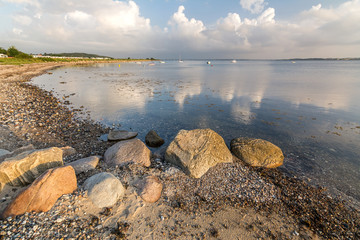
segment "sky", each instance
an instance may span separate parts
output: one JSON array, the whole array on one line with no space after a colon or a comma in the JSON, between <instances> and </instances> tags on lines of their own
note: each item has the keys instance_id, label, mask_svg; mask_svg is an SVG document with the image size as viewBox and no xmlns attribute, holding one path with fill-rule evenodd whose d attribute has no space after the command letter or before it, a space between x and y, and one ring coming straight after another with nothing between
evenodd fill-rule
<instances>
[{"instance_id":1,"label":"sky","mask_svg":"<svg viewBox=\"0 0 360 240\"><path fill-rule=\"evenodd\" d=\"M135 0L131 1L107 0L0 0L0 47L7 48L13 45L23 52L35 53L84 52L120 58L141 58L150 57L166 59L207 59L267 59L327 57L360 57L360 0L207 0Z\"/></svg>"}]
</instances>

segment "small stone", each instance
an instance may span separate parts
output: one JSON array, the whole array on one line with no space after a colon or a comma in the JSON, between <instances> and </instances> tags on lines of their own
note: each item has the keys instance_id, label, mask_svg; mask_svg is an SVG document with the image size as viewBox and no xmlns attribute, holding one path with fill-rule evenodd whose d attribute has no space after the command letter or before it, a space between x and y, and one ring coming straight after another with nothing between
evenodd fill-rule
<instances>
[{"instance_id":1,"label":"small stone","mask_svg":"<svg viewBox=\"0 0 360 240\"><path fill-rule=\"evenodd\" d=\"M157 201L158 201L161 196L163 185L159 179L155 176L149 176L139 182L138 185L138 193L142 199L146 202L153 203Z\"/></svg>"},{"instance_id":2,"label":"small stone","mask_svg":"<svg viewBox=\"0 0 360 240\"><path fill-rule=\"evenodd\" d=\"M121 141L112 146L105 152L104 157L106 163L111 166L121 165L131 163L136 163L144 166L149 167L151 163L150 160L150 156L151 152L141 140L137 139L130 139L132 140Z\"/></svg>"},{"instance_id":3,"label":"small stone","mask_svg":"<svg viewBox=\"0 0 360 240\"><path fill-rule=\"evenodd\" d=\"M73 167L77 175L83 172L84 172L95 169L98 164L100 157L98 156L90 156L92 157L83 158L67 164L65 165L69 165Z\"/></svg>"},{"instance_id":4,"label":"small stone","mask_svg":"<svg viewBox=\"0 0 360 240\"><path fill-rule=\"evenodd\" d=\"M232 162L233 157L222 137L211 129L197 129L189 131L185 130L180 130L174 140L170 144L165 153L165 160L178 166L187 174L195 178L199 178L207 172L212 167L219 163Z\"/></svg>"},{"instance_id":5,"label":"small stone","mask_svg":"<svg viewBox=\"0 0 360 240\"><path fill-rule=\"evenodd\" d=\"M282 165L283 163L284 156L280 148L270 142L262 139L246 138L237 138L232 140L230 144L232 153L241 160L250 165L250 166L271 168L275 168Z\"/></svg>"},{"instance_id":6,"label":"small stone","mask_svg":"<svg viewBox=\"0 0 360 240\"><path fill-rule=\"evenodd\" d=\"M130 132L123 130L112 130L114 131L110 131L108 135L108 140L111 141L118 141L131 139L136 137L139 134L136 132Z\"/></svg>"},{"instance_id":7,"label":"small stone","mask_svg":"<svg viewBox=\"0 0 360 240\"><path fill-rule=\"evenodd\" d=\"M39 177L27 188L18 194L14 200L7 206L2 214L2 218L6 218L10 216L15 216L23 214L27 212L46 212L50 210L60 196L71 193L76 190L77 186L77 182L74 169L70 166L61 167L50 169L45 172Z\"/></svg>"},{"instance_id":8,"label":"small stone","mask_svg":"<svg viewBox=\"0 0 360 240\"><path fill-rule=\"evenodd\" d=\"M62 150L55 147L45 149L27 151L13 157L6 159L0 163L0 192L5 185L18 186L25 186L30 183L31 183L44 172L49 169L63 165L62 154Z\"/></svg>"},{"instance_id":9,"label":"small stone","mask_svg":"<svg viewBox=\"0 0 360 240\"><path fill-rule=\"evenodd\" d=\"M145 143L150 147L159 147L165 143L164 139L161 138L154 130L150 130L145 137Z\"/></svg>"},{"instance_id":10,"label":"small stone","mask_svg":"<svg viewBox=\"0 0 360 240\"><path fill-rule=\"evenodd\" d=\"M94 175L86 180L83 186L88 193L88 195L93 204L99 208L110 207L116 203L120 197L124 196L125 189L121 183L113 174L104 172Z\"/></svg>"}]
</instances>

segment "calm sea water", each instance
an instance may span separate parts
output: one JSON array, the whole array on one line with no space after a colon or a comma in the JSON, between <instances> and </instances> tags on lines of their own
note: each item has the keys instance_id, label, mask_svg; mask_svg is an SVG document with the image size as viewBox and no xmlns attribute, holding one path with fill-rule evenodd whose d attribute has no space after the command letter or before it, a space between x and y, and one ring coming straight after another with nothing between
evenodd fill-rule
<instances>
[{"instance_id":1,"label":"calm sea water","mask_svg":"<svg viewBox=\"0 0 360 240\"><path fill-rule=\"evenodd\" d=\"M156 61L155 65L130 63L110 64L100 64L89 66L61 68L53 71L52 75L43 75L33 79L33 83L45 89L54 91L60 98L72 102L71 108L83 108L88 111L89 117L106 125L121 129L139 131L139 139L143 139L147 132L153 129L169 143L180 129L211 128L220 134L228 145L232 138L244 136L266 139L281 147L285 156L285 162L281 169L296 176L307 179L313 183L325 186L334 192L339 191L360 200L360 61L298 61L294 63L290 61L239 61L235 64L228 61L212 61L211 66L204 61L170 61L162 64Z\"/></svg>"}]
</instances>

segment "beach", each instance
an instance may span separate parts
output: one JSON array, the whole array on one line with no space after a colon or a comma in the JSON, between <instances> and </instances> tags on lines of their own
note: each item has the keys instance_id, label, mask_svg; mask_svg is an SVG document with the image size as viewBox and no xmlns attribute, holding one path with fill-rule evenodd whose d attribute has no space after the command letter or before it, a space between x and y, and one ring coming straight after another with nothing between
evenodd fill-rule
<instances>
[{"instance_id":1,"label":"beach","mask_svg":"<svg viewBox=\"0 0 360 240\"><path fill-rule=\"evenodd\" d=\"M131 165L124 167L108 167L101 158L97 168L77 175L78 188L73 194L62 195L48 213L29 213L9 219L1 220L0 236L5 239L28 238L40 239L47 238L89 239L355 239L360 238L360 220L359 208L332 196L323 188L317 188L304 181L288 176L276 169L268 169L249 167L237 159L232 163L221 163L218 167L210 169L205 175L198 179L191 178L164 160L163 150L152 154L150 167ZM29 78L42 74L51 74L52 69L74 63L46 63L18 66L10 66L0 65L0 122L0 149L11 151L31 145L36 149L71 146L77 152L64 158L64 162L68 163L82 158L97 155L102 157L107 149L115 143L102 141L98 138L112 130L90 120L85 120L81 116L85 114L82 109L70 109L51 93L28 83ZM82 187L87 178L101 172L113 173L126 187L126 195L111 208L98 208L92 204ZM137 195L136 181L148 175L156 176L162 181L163 189L160 199L154 203L146 203ZM23 188L7 186L0 194L0 212Z\"/></svg>"}]
</instances>

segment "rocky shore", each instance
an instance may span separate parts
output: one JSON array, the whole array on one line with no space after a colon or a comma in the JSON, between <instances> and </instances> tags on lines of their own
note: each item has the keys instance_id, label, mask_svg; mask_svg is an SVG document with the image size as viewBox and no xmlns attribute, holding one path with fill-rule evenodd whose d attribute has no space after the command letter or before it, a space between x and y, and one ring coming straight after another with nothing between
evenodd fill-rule
<instances>
[{"instance_id":1,"label":"rocky shore","mask_svg":"<svg viewBox=\"0 0 360 240\"><path fill-rule=\"evenodd\" d=\"M62 165L72 165L75 171L70 170L68 180L74 177L77 186L75 191L61 195L49 211L37 213L29 212L0 220L0 239L196 239L360 239L360 216L359 209L354 209L338 199L330 197L324 189L311 186L304 181L289 177L275 168L250 167L231 154L214 167L210 164L208 170L199 169L200 173L187 173L185 163L180 163L165 150L170 143L166 143L155 152L143 150L142 155L146 160L137 163L113 164L111 158L117 154L108 150L118 144L116 151L129 147L116 141L100 141L99 137L112 131L90 120L85 120L80 117L81 109L69 110L60 99L55 98L52 93L40 89L26 82L33 76L50 73L52 69L66 65L62 63L47 63L18 66L8 66L0 65L0 149L7 150L1 160L17 156L21 152L31 149L54 149L62 154ZM0 212L4 211L27 187L6 185L0 193ZM99 202L93 199L101 195L95 192L94 178L107 183L100 189L105 191L108 186L114 186L110 192L117 192L119 196L112 202L106 197L109 202ZM138 145L143 148L149 139L134 139L130 147ZM78 161L90 157L94 167L85 168ZM149 185L157 186L155 190L144 190Z\"/></svg>"}]
</instances>

